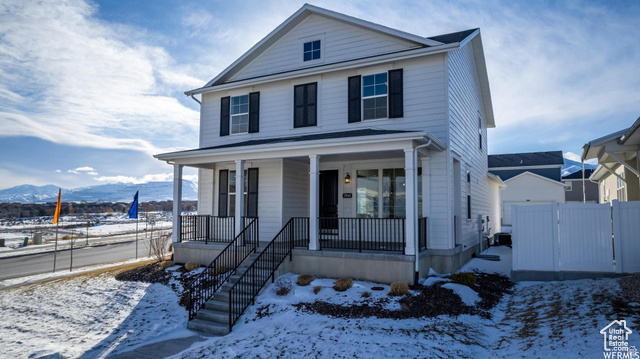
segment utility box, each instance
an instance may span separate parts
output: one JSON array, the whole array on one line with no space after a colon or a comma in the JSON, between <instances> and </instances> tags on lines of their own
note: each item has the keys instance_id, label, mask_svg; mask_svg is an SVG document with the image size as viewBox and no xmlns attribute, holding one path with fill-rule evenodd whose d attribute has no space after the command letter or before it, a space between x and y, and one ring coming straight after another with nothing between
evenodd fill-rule
<instances>
[{"instance_id":1,"label":"utility box","mask_svg":"<svg viewBox=\"0 0 640 359\"><path fill-rule=\"evenodd\" d=\"M35 245L39 245L43 244L42 237L42 232L35 232L33 235L33 244Z\"/></svg>"}]
</instances>

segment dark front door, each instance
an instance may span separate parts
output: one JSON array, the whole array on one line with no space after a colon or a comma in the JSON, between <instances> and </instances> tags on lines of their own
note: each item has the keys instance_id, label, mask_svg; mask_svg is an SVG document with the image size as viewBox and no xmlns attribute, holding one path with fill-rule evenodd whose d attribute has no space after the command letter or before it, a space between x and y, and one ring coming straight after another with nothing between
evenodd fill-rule
<instances>
[{"instance_id":1,"label":"dark front door","mask_svg":"<svg viewBox=\"0 0 640 359\"><path fill-rule=\"evenodd\" d=\"M319 206L319 215L321 218L320 229L338 229L338 221L329 219L338 217L338 170L320 171Z\"/></svg>"}]
</instances>

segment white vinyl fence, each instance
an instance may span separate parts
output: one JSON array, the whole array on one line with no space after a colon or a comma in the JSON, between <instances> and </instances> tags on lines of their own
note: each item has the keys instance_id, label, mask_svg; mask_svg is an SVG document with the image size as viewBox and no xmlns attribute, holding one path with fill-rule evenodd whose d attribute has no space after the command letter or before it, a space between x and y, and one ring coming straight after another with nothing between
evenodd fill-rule
<instances>
[{"instance_id":1,"label":"white vinyl fence","mask_svg":"<svg viewBox=\"0 0 640 359\"><path fill-rule=\"evenodd\" d=\"M513 206L512 212L513 224L513 271L534 271L557 272L561 271L615 273L640 273L640 202L623 202L613 201L612 205L606 204L562 204L558 203L526 206Z\"/></svg>"}]
</instances>

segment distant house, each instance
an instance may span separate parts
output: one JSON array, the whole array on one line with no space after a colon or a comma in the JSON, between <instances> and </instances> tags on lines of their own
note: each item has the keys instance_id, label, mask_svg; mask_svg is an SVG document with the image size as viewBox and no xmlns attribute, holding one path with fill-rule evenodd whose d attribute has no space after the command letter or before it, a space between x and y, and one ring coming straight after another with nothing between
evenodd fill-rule
<instances>
[{"instance_id":1,"label":"distant house","mask_svg":"<svg viewBox=\"0 0 640 359\"><path fill-rule=\"evenodd\" d=\"M541 152L488 155L488 166L491 173L500 177L507 186L501 192L502 226L511 226L511 205L520 205L542 204L556 202L565 203L565 186L562 182L561 170L564 163L562 151L553 151L549 152Z\"/></svg>"},{"instance_id":2,"label":"distant house","mask_svg":"<svg viewBox=\"0 0 640 359\"><path fill-rule=\"evenodd\" d=\"M583 146L582 157L583 161L594 158L598 159L599 167L591 174L590 179L598 183L599 187L599 197L601 203L609 202L613 200L626 201L640 201L640 195L640 129L640 117L627 129L621 130L591 141Z\"/></svg>"},{"instance_id":3,"label":"distant house","mask_svg":"<svg viewBox=\"0 0 640 359\"><path fill-rule=\"evenodd\" d=\"M586 203L600 203L598 188L598 184L590 181L589 178L596 169L585 169L583 177L583 171L578 171L562 177L562 181L565 185L565 203L582 203L583 201ZM584 184L584 192L583 189L583 182Z\"/></svg>"}]
</instances>

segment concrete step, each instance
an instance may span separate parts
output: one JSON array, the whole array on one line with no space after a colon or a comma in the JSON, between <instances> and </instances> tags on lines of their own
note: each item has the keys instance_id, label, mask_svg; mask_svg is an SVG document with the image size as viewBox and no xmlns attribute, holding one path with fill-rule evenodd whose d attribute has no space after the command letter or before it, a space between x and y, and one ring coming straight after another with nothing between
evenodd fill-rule
<instances>
[{"instance_id":1,"label":"concrete step","mask_svg":"<svg viewBox=\"0 0 640 359\"><path fill-rule=\"evenodd\" d=\"M205 309L221 312L227 313L228 316L229 306L229 302L219 301L212 300L205 303Z\"/></svg>"},{"instance_id":2,"label":"concrete step","mask_svg":"<svg viewBox=\"0 0 640 359\"><path fill-rule=\"evenodd\" d=\"M224 324L228 324L229 319L228 306L227 306L226 311L219 311L211 309L206 308L199 311L196 318L213 322Z\"/></svg>"},{"instance_id":3,"label":"concrete step","mask_svg":"<svg viewBox=\"0 0 640 359\"><path fill-rule=\"evenodd\" d=\"M188 322L187 325L188 329L196 331L203 332L219 336L223 336L229 333L229 328L228 324L224 324L213 322L208 321L200 319L195 319Z\"/></svg>"}]
</instances>

